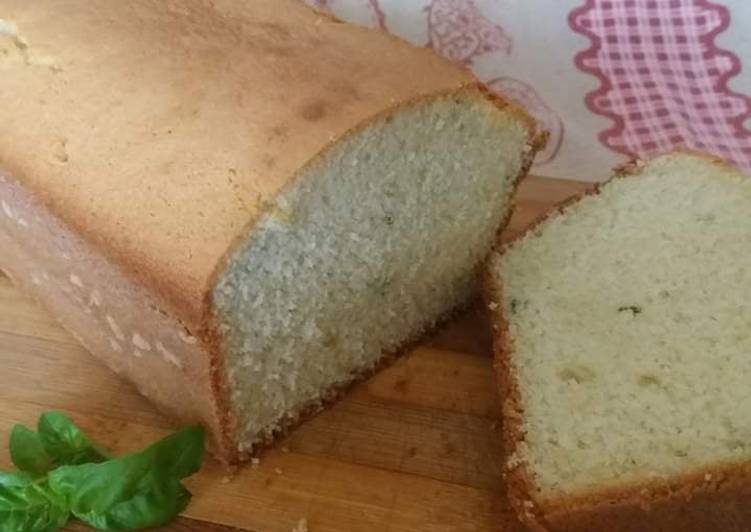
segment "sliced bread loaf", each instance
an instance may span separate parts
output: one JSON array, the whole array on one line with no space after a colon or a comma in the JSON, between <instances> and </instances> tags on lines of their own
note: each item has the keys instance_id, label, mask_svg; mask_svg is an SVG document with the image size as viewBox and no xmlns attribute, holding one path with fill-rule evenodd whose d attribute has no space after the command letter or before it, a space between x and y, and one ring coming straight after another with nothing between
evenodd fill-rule
<instances>
[{"instance_id":1,"label":"sliced bread loaf","mask_svg":"<svg viewBox=\"0 0 751 532\"><path fill-rule=\"evenodd\" d=\"M201 421L211 429L215 450L229 462L243 457L354 380L373 370L385 356L417 336L473 294L477 271L509 214L511 196L541 140L527 114L490 95L463 69L384 33L343 24L294 0L131 1L45 0L5 0L0 15L0 163L7 171L0 181L0 266L21 284L34 292L93 353L135 383L146 396L184 421Z\"/></svg>"},{"instance_id":2,"label":"sliced bread loaf","mask_svg":"<svg viewBox=\"0 0 751 532\"><path fill-rule=\"evenodd\" d=\"M503 404L508 483L511 497L522 519L535 530L575 531L747 531L751 529L751 180L723 163L698 154L674 153L629 168L596 191L550 216L491 258L486 293L494 313L497 365Z\"/></svg>"}]
</instances>

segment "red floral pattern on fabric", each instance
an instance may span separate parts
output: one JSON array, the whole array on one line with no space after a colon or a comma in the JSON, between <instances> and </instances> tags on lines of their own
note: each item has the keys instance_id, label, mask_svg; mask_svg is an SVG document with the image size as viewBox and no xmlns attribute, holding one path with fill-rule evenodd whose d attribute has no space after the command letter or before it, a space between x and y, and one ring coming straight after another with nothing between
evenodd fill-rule
<instances>
[{"instance_id":1,"label":"red floral pattern on fabric","mask_svg":"<svg viewBox=\"0 0 751 532\"><path fill-rule=\"evenodd\" d=\"M615 151L632 156L646 157L681 146L712 152L724 157L747 169L751 169L751 133L743 124L751 115L751 98L728 89L727 81L741 70L740 61L735 55L716 46L715 37L729 26L730 18L727 8L704 0L586 0L585 5L570 12L569 23L572 29L591 39L590 48L576 55L575 63L580 70L594 75L600 80L600 87L585 96L586 105L592 112L611 118L615 125L598 135L602 143Z\"/></svg>"},{"instance_id":2,"label":"red floral pattern on fabric","mask_svg":"<svg viewBox=\"0 0 751 532\"><path fill-rule=\"evenodd\" d=\"M502 28L484 17L473 0L435 0L426 8L428 15L429 45L446 57L454 61L470 63L475 56L499 50L510 53L512 45L512 39Z\"/></svg>"}]
</instances>

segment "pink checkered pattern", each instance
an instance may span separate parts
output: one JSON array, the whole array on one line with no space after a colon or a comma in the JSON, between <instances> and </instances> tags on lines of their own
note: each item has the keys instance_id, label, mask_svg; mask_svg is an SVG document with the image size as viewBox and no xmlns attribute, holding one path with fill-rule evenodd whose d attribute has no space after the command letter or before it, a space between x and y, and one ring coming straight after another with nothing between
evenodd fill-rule
<instances>
[{"instance_id":1,"label":"pink checkered pattern","mask_svg":"<svg viewBox=\"0 0 751 532\"><path fill-rule=\"evenodd\" d=\"M726 81L740 71L740 62L734 54L717 48L713 39L731 23L727 8L702 0L587 0L584 6L573 11L569 18L571 28L591 38L591 48L577 55L575 62L580 69L599 77L600 87L586 96L587 106L594 112L614 119L613 127L600 133L600 140L610 148L630 156L646 157L680 146L708 151L722 156L747 169L751 169L751 133L743 124L751 115L751 98L730 91Z\"/></svg>"}]
</instances>

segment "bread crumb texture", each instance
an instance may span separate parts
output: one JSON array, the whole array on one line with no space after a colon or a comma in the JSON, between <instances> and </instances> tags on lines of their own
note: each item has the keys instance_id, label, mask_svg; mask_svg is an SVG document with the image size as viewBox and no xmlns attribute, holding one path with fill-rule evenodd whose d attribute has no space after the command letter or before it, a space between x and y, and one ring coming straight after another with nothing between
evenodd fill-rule
<instances>
[{"instance_id":1,"label":"bread crumb texture","mask_svg":"<svg viewBox=\"0 0 751 532\"><path fill-rule=\"evenodd\" d=\"M273 201L247 241L235 251L213 294L225 346L227 374L239 426L241 451L271 438L285 418L293 417L324 399L332 387L342 385L375 367L385 352L393 351L471 295L477 287L477 268L491 249L497 229L508 213L514 182L523 166L523 147L528 141L528 126L514 115L496 109L477 91L418 103L377 121L341 142L303 172L295 185Z\"/></svg>"},{"instance_id":2,"label":"bread crumb texture","mask_svg":"<svg viewBox=\"0 0 751 532\"><path fill-rule=\"evenodd\" d=\"M510 327L511 361L521 396L524 438L512 460L523 462L544 497L579 493L586 488L616 486L633 481L645 481L751 459L751 180L728 168L696 155L672 154L649 163L634 176L613 178L597 195L588 196L538 226L492 262L491 268L502 284L502 307Z\"/></svg>"}]
</instances>

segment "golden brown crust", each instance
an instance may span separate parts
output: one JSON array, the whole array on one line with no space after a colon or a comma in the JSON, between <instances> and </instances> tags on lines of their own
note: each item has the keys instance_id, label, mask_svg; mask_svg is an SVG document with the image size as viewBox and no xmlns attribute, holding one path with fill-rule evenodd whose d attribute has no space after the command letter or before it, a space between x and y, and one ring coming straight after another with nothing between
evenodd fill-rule
<instances>
[{"instance_id":1,"label":"golden brown crust","mask_svg":"<svg viewBox=\"0 0 751 532\"><path fill-rule=\"evenodd\" d=\"M542 498L524 459L524 410L512 360L513 342L509 332L509 323L503 311L503 284L487 267L485 271L483 296L491 312L495 357L494 365L502 401L504 470L509 498L521 521L531 530L545 532L637 532L648 531L703 532L710 530L737 532L751 532L751 463L725 464L661 480L626 484L613 489L584 491L576 496L546 500ZM592 189L569 199L532 223L528 229L502 247L501 254L516 242L550 218L563 214L567 207L589 195L599 193L600 185L595 185ZM738 171L735 167L723 160L708 154L689 150L677 151L694 156L730 171ZM634 160L618 167L613 175L622 177L637 175L645 165L642 161Z\"/></svg>"},{"instance_id":2,"label":"golden brown crust","mask_svg":"<svg viewBox=\"0 0 751 532\"><path fill-rule=\"evenodd\" d=\"M511 362L512 348L508 333L508 322L502 309L503 294L501 281L496 280L490 267L485 270L483 296L490 312L494 350L494 367L501 397L502 435L502 449L505 462L504 474L508 497L521 522L534 530L547 530L538 523L542 520L538 508L532 506L533 483L520 463L513 467L509 467L510 457L514 456L524 438L523 417L520 392ZM542 223L543 217L532 225Z\"/></svg>"},{"instance_id":3,"label":"golden brown crust","mask_svg":"<svg viewBox=\"0 0 751 532\"><path fill-rule=\"evenodd\" d=\"M600 492L592 492L566 500L562 499L544 504L544 522L547 530L556 531L640 531L644 530L694 532L711 530L734 531L751 531L751 463L739 463L731 465L713 467L706 470L674 477L669 479Z\"/></svg>"}]
</instances>

